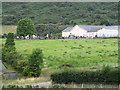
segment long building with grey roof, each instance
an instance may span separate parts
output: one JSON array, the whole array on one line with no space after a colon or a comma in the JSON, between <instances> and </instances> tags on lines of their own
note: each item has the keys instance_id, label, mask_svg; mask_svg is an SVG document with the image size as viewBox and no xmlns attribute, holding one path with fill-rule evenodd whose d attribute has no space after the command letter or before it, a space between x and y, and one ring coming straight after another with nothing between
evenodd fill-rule
<instances>
[{"instance_id":1,"label":"long building with grey roof","mask_svg":"<svg viewBox=\"0 0 120 90\"><path fill-rule=\"evenodd\" d=\"M77 25L73 27L68 27L62 31L62 37L68 37L72 36L79 37L87 37L89 38L100 37L98 36L103 37L103 36L110 37L117 37L118 35L118 26L102 26L88 25Z\"/></svg>"}]
</instances>

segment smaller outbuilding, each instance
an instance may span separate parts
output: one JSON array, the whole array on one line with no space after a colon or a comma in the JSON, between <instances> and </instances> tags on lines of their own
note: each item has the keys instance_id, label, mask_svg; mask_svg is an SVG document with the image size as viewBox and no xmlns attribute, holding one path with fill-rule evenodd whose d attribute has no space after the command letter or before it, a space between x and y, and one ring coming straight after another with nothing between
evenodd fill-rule
<instances>
[{"instance_id":1,"label":"smaller outbuilding","mask_svg":"<svg viewBox=\"0 0 120 90\"><path fill-rule=\"evenodd\" d=\"M102 38L107 37L118 37L118 26L107 26L97 31L97 36L100 37L104 37Z\"/></svg>"},{"instance_id":2,"label":"smaller outbuilding","mask_svg":"<svg viewBox=\"0 0 120 90\"><path fill-rule=\"evenodd\" d=\"M1 74L2 72L2 79L7 80L12 79L16 79L16 72L8 70L4 71L0 71Z\"/></svg>"},{"instance_id":3,"label":"smaller outbuilding","mask_svg":"<svg viewBox=\"0 0 120 90\"><path fill-rule=\"evenodd\" d=\"M16 79L16 72L9 70L8 70L2 62L0 59L0 77L1 75L2 79L6 80L11 79Z\"/></svg>"}]
</instances>

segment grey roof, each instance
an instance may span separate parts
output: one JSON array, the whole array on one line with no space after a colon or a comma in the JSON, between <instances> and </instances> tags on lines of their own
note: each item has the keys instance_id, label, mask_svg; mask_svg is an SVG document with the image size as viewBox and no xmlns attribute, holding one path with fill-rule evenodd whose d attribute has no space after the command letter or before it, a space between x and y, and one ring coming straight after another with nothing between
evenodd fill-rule
<instances>
[{"instance_id":1,"label":"grey roof","mask_svg":"<svg viewBox=\"0 0 120 90\"><path fill-rule=\"evenodd\" d=\"M114 30L118 30L118 27L120 26L107 26L103 28L106 28L104 29Z\"/></svg>"},{"instance_id":2,"label":"grey roof","mask_svg":"<svg viewBox=\"0 0 120 90\"><path fill-rule=\"evenodd\" d=\"M3 70L7 70L7 69L4 65L0 59L0 71Z\"/></svg>"},{"instance_id":3,"label":"grey roof","mask_svg":"<svg viewBox=\"0 0 120 90\"><path fill-rule=\"evenodd\" d=\"M107 29L111 30L109 29L114 30L118 30L118 27L120 26L101 26L89 25L77 25L81 28L84 29L89 32L96 32L101 29L103 28ZM67 27L67 28L62 31L64 32L68 32L72 30L74 28L72 27Z\"/></svg>"},{"instance_id":4,"label":"grey roof","mask_svg":"<svg viewBox=\"0 0 120 90\"><path fill-rule=\"evenodd\" d=\"M1 60L0 59L0 75L2 75L2 72L1 71L6 70L7 70L5 66L3 64Z\"/></svg>"},{"instance_id":5,"label":"grey roof","mask_svg":"<svg viewBox=\"0 0 120 90\"><path fill-rule=\"evenodd\" d=\"M4 73L16 73L16 72L8 70L2 62L2 60L0 60L0 75L2 75Z\"/></svg>"},{"instance_id":6,"label":"grey roof","mask_svg":"<svg viewBox=\"0 0 120 90\"><path fill-rule=\"evenodd\" d=\"M96 32L106 26L99 26L87 25L78 25L79 27L84 29L89 32Z\"/></svg>"},{"instance_id":7,"label":"grey roof","mask_svg":"<svg viewBox=\"0 0 120 90\"><path fill-rule=\"evenodd\" d=\"M67 27L67 28L63 30L63 32L67 32L72 30L74 28L72 27Z\"/></svg>"}]
</instances>

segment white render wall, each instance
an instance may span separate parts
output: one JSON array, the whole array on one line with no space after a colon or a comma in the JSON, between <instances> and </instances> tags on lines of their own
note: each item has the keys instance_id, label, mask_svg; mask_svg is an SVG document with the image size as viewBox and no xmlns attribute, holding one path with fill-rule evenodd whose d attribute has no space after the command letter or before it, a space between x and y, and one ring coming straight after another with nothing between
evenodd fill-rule
<instances>
[{"instance_id":1,"label":"white render wall","mask_svg":"<svg viewBox=\"0 0 120 90\"><path fill-rule=\"evenodd\" d=\"M77 25L69 32L73 35L76 36L86 36L87 31L81 28Z\"/></svg>"},{"instance_id":2,"label":"white render wall","mask_svg":"<svg viewBox=\"0 0 120 90\"><path fill-rule=\"evenodd\" d=\"M78 25L77 25L70 31L66 32L62 32L62 37L69 37L69 35L79 36L83 36L86 37L87 35L87 31L81 28L80 29Z\"/></svg>"},{"instance_id":3,"label":"white render wall","mask_svg":"<svg viewBox=\"0 0 120 90\"><path fill-rule=\"evenodd\" d=\"M70 33L71 32L62 32L62 37L69 37Z\"/></svg>"},{"instance_id":4,"label":"white render wall","mask_svg":"<svg viewBox=\"0 0 120 90\"><path fill-rule=\"evenodd\" d=\"M81 28L77 25L70 31L68 32L62 32L62 37L69 37L69 35L79 36L80 38L80 36L85 37L91 37L92 38L96 36L96 32L87 32L86 30Z\"/></svg>"},{"instance_id":5,"label":"white render wall","mask_svg":"<svg viewBox=\"0 0 120 90\"><path fill-rule=\"evenodd\" d=\"M115 30L107 29L104 28L102 29L97 32L97 36L100 37L118 37L118 30Z\"/></svg>"},{"instance_id":6,"label":"white render wall","mask_svg":"<svg viewBox=\"0 0 120 90\"><path fill-rule=\"evenodd\" d=\"M87 37L91 37L92 38L96 36L96 32L87 32L86 38Z\"/></svg>"}]
</instances>

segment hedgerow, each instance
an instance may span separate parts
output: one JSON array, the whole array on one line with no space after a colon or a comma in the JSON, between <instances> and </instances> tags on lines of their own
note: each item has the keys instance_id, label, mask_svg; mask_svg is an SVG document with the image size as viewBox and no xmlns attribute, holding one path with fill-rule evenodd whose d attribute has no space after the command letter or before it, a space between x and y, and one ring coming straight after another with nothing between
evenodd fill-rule
<instances>
[{"instance_id":1,"label":"hedgerow","mask_svg":"<svg viewBox=\"0 0 120 90\"><path fill-rule=\"evenodd\" d=\"M72 82L77 84L86 83L104 83L109 84L113 83L114 84L118 84L120 83L120 79L118 78L120 74L120 70L119 69L115 69L107 67L103 67L103 68L102 70L92 71L83 71L67 69L66 71L66 69L62 71L56 72L51 75L51 80L52 78L53 83L60 83L60 84L62 83L67 84L72 83Z\"/></svg>"}]
</instances>

